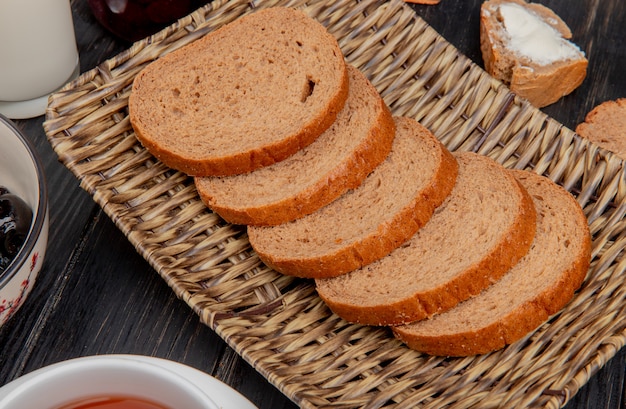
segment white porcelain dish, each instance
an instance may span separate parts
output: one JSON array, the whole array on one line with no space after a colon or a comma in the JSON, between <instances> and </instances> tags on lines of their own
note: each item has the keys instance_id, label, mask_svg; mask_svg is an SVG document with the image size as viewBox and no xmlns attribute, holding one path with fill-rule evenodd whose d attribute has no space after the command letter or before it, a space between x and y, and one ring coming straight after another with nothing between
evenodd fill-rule
<instances>
[{"instance_id":1,"label":"white porcelain dish","mask_svg":"<svg viewBox=\"0 0 626 409\"><path fill-rule=\"evenodd\" d=\"M132 392L137 397L150 398L158 403L174 408L197 409L257 409L253 404L236 391L220 381L196 369L176 362L158 358L135 355L100 355L71 359L36 370L13 381L0 388L0 409L12 409L31 407L41 409L52 409L61 402L73 401L77 398L104 393L123 395Z\"/></svg>"},{"instance_id":2,"label":"white porcelain dish","mask_svg":"<svg viewBox=\"0 0 626 409\"><path fill-rule=\"evenodd\" d=\"M19 130L12 121L0 114L0 186L4 186L12 193L23 199L30 207L33 213L30 229L23 245L7 269L0 274L0 325L4 324L19 308L30 293L43 264L47 246L49 221L47 188L43 168L31 142Z\"/></svg>"}]
</instances>

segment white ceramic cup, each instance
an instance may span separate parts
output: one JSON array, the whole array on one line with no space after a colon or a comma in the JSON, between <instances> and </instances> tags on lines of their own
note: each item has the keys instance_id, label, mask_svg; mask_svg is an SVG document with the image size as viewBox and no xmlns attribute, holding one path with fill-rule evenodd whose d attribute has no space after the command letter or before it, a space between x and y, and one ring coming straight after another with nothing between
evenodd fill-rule
<instances>
[{"instance_id":1,"label":"white ceramic cup","mask_svg":"<svg viewBox=\"0 0 626 409\"><path fill-rule=\"evenodd\" d=\"M79 71L79 61L69 0L0 0L0 113L12 119L30 118L43 114L47 106L49 94L58 89L77 76Z\"/></svg>"},{"instance_id":2,"label":"white ceramic cup","mask_svg":"<svg viewBox=\"0 0 626 409\"><path fill-rule=\"evenodd\" d=\"M203 409L219 409L218 405L201 390L184 377L162 366L145 361L136 360L131 357L102 355L75 359L53 365L22 382L0 400L0 409L23 409L27 408L52 409L85 399L101 396L124 396L147 400L168 408Z\"/></svg>"}]
</instances>

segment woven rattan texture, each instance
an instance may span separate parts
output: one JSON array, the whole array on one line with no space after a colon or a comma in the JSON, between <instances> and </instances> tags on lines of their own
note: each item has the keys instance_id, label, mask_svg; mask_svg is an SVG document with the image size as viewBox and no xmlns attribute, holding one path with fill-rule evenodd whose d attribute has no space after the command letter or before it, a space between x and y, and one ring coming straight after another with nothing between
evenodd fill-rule
<instances>
[{"instance_id":1,"label":"woven rattan texture","mask_svg":"<svg viewBox=\"0 0 626 409\"><path fill-rule=\"evenodd\" d=\"M399 0L385 2L369 0L273 1L218 0L88 72L51 97L44 126L50 142L63 163L179 297L245 359L301 407L356 408L562 407L578 389L626 343L626 277L623 250L626 241L624 216L626 187L622 161L586 142L538 110L521 101L455 49ZM495 353L460 359L424 356L406 348L385 329L348 324L331 313L316 294L312 281L285 277L264 266L249 246L244 228L230 225L205 208L199 199L191 179L162 165L143 149L134 136L127 114L127 102L133 77L149 62L256 8L284 5L301 8L325 25L338 39L348 61L361 69L381 92L394 114L414 117L432 130L451 150L476 150L512 168L534 169L566 187L585 209L593 236L593 260L587 279L571 303L538 330L513 345Z\"/></svg>"}]
</instances>

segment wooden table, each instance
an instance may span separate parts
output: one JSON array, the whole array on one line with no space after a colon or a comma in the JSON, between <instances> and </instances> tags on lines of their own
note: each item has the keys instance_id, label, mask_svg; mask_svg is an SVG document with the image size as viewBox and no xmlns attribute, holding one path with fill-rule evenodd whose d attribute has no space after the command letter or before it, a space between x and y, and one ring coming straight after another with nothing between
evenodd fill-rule
<instances>
[{"instance_id":1,"label":"wooden table","mask_svg":"<svg viewBox=\"0 0 626 409\"><path fill-rule=\"evenodd\" d=\"M235 353L188 308L134 249L104 213L80 187L75 177L59 163L42 130L43 116L15 122L34 142L45 165L50 199L50 231L48 253L43 270L31 295L16 316L0 330L0 386L28 372L66 359L89 355L118 353L147 355L171 359L199 369L229 384L262 409L292 408L297 407ZM626 24L626 2L619 0L542 0L569 24L574 34L573 39L587 54L590 62L587 80L573 94L544 109L546 113L570 128L574 128L591 108L602 101L626 96L626 48L623 41ZM482 65L478 38L480 0L442 0L437 6L414 6L415 10L450 42L478 64ZM625 376L626 350L622 351L596 374L567 405L567 409L598 408L623 408L626 400ZM73 0L72 4L76 34L81 60L81 71L86 71L130 46L102 29L92 16L85 0Z\"/></svg>"}]
</instances>

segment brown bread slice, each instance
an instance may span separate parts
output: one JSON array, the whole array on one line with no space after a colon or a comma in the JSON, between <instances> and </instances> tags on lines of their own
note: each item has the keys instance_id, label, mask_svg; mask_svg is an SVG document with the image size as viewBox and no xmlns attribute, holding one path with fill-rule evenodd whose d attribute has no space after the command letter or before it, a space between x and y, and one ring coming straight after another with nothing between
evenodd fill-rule
<instances>
[{"instance_id":1,"label":"brown bread slice","mask_svg":"<svg viewBox=\"0 0 626 409\"><path fill-rule=\"evenodd\" d=\"M626 98L620 98L616 100L605 101L593 108L586 116L585 121L577 125L576 129L576 133L603 148L613 152L622 159L626 161Z\"/></svg>"},{"instance_id":2,"label":"brown bread slice","mask_svg":"<svg viewBox=\"0 0 626 409\"><path fill-rule=\"evenodd\" d=\"M532 200L526 191L504 167L487 157L468 152L455 154L459 167L456 185L450 195L425 226L420 229L410 240L387 256L363 268L335 278L316 280L318 294L336 314L350 322L373 325L398 325L422 319L453 307L459 302L477 294L504 274L527 252L534 237L536 215Z\"/></svg>"},{"instance_id":3,"label":"brown bread slice","mask_svg":"<svg viewBox=\"0 0 626 409\"><path fill-rule=\"evenodd\" d=\"M570 41L572 34L565 22L549 8L537 3L529 3L523 0L489 0L482 3L480 19L480 36L481 50L486 71L509 86L512 91L539 107L550 105L580 86L586 76L588 62L583 52Z\"/></svg>"},{"instance_id":4,"label":"brown bread slice","mask_svg":"<svg viewBox=\"0 0 626 409\"><path fill-rule=\"evenodd\" d=\"M288 8L277 7L262 10L241 18L151 63L136 76L129 101L130 119L138 139L148 151L168 166L194 176L241 174L282 160L311 143L332 124L345 102L348 92L347 68L337 41L323 26L300 11Z\"/></svg>"},{"instance_id":5,"label":"brown bread slice","mask_svg":"<svg viewBox=\"0 0 626 409\"><path fill-rule=\"evenodd\" d=\"M228 222L236 224L261 225L274 225L287 222L311 213L332 201L348 190L358 187L371 171L386 158L391 148L395 132L394 120L388 108L375 88L357 68L349 66L350 86L349 95L343 110L339 114L334 124L314 142L283 161L245 174L225 177L195 177L195 184L203 202Z\"/></svg>"},{"instance_id":6,"label":"brown bread slice","mask_svg":"<svg viewBox=\"0 0 626 409\"><path fill-rule=\"evenodd\" d=\"M429 354L449 356L466 356L485 353L499 349L518 340L539 326L568 303L583 281L588 269L590 260L591 238L586 218L576 200L566 191L545 177L526 171L512 171L532 196L537 210L537 232L533 245L526 256L496 283L477 296L460 304L452 309L429 319L393 328L394 333L412 348Z\"/></svg>"},{"instance_id":7,"label":"brown bread slice","mask_svg":"<svg viewBox=\"0 0 626 409\"><path fill-rule=\"evenodd\" d=\"M359 187L346 193L328 205L311 214L288 223L270 227L248 226L248 232L251 245L266 264L285 274L312 278L336 276L358 268L381 258L410 238L431 216L435 208L439 206L452 189L456 179L457 165L453 156L429 131L413 119L396 117L396 134L390 154L365 180Z\"/></svg>"}]
</instances>

